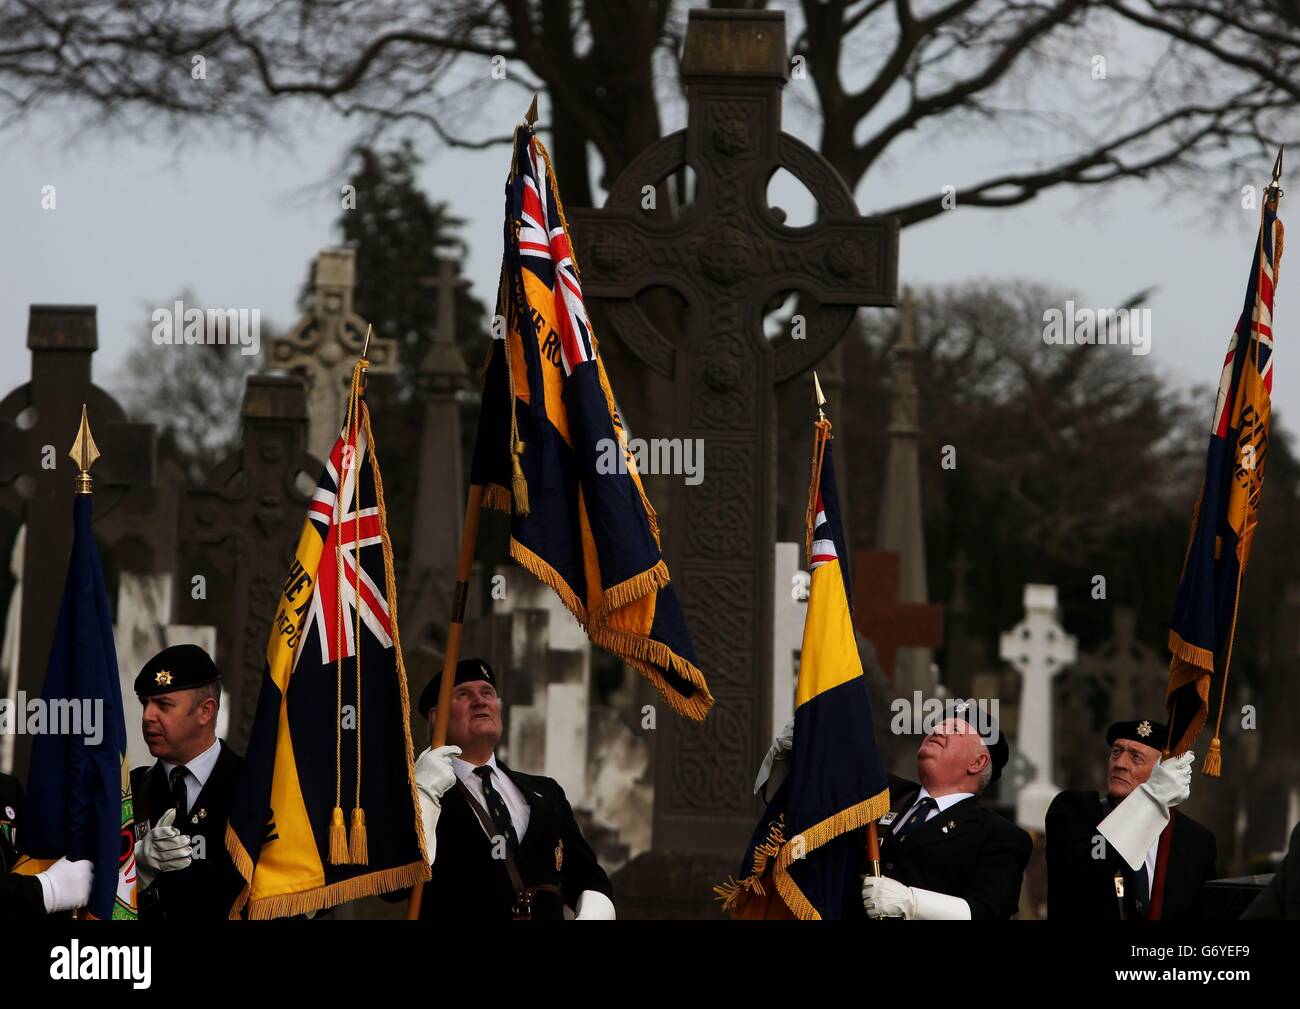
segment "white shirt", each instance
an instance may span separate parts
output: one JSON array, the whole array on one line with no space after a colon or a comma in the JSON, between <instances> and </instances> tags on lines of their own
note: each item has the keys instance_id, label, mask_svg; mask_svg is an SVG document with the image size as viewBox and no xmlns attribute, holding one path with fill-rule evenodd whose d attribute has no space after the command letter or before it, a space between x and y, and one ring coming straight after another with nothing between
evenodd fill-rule
<instances>
[{"instance_id":1,"label":"white shirt","mask_svg":"<svg viewBox=\"0 0 1300 1009\"><path fill-rule=\"evenodd\" d=\"M188 773L185 776L187 807L190 813L194 812L195 804L213 769L219 756L221 743L218 738L208 749L184 765ZM172 769L180 765L163 760L161 762L169 782Z\"/></svg>"},{"instance_id":2,"label":"white shirt","mask_svg":"<svg viewBox=\"0 0 1300 1009\"><path fill-rule=\"evenodd\" d=\"M910 816L923 799L932 798L937 805L927 813L924 823L928 821L957 803L965 799L974 797L974 793L965 792L953 793L939 797L932 797L926 788L922 787L914 803L909 807L904 815L898 817L893 827L893 832L896 833L903 823L907 821Z\"/></svg>"},{"instance_id":3,"label":"white shirt","mask_svg":"<svg viewBox=\"0 0 1300 1009\"><path fill-rule=\"evenodd\" d=\"M484 766L492 767L491 781L493 787L503 799L515 830L516 838L522 842L530 820L530 807L527 799L515 783L498 767L494 753ZM484 809L489 810L481 778L474 773L477 766L458 757L452 757L453 768L459 780L463 782Z\"/></svg>"}]
</instances>

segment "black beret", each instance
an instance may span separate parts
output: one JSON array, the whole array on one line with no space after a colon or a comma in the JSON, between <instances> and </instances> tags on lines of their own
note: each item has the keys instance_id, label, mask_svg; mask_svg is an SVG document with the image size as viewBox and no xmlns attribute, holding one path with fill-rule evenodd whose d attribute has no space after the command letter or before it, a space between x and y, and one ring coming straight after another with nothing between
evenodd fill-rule
<instances>
[{"instance_id":1,"label":"black beret","mask_svg":"<svg viewBox=\"0 0 1300 1009\"><path fill-rule=\"evenodd\" d=\"M1130 740L1159 750L1163 749L1168 739L1168 727L1165 723L1144 719L1142 720L1120 721L1109 726L1106 737L1108 745L1113 745L1119 739Z\"/></svg>"},{"instance_id":2,"label":"black beret","mask_svg":"<svg viewBox=\"0 0 1300 1009\"><path fill-rule=\"evenodd\" d=\"M1009 759L1009 745L996 720L986 704L982 703L971 704L965 701L948 701L945 705L946 717L963 719L974 728L988 749L991 759L992 773L989 784L994 784L1000 779L1002 771Z\"/></svg>"},{"instance_id":3,"label":"black beret","mask_svg":"<svg viewBox=\"0 0 1300 1009\"><path fill-rule=\"evenodd\" d=\"M485 660L477 658L468 658L457 663L454 685L480 680L487 682L496 688L497 684L492 668ZM418 702L420 714L427 718L430 710L436 707L442 680L442 673L437 673L421 691Z\"/></svg>"},{"instance_id":4,"label":"black beret","mask_svg":"<svg viewBox=\"0 0 1300 1009\"><path fill-rule=\"evenodd\" d=\"M149 697L203 686L217 682L221 676L212 658L199 646L192 644L179 644L167 647L145 663L135 681L135 693L141 697Z\"/></svg>"}]
</instances>

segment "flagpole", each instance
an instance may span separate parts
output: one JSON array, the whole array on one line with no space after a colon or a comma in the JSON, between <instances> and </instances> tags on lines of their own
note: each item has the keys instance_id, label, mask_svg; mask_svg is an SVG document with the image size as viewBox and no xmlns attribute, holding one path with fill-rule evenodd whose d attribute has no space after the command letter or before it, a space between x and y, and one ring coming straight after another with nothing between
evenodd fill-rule
<instances>
[{"instance_id":1,"label":"flagpole","mask_svg":"<svg viewBox=\"0 0 1300 1009\"><path fill-rule=\"evenodd\" d=\"M456 665L459 661L469 580L474 557L484 492L483 486L471 484L468 493L462 539L452 603L452 609L437 704L432 744L433 749L445 745L449 719L450 703L454 686ZM423 887L418 885L412 889L408 904L407 920L419 920Z\"/></svg>"}]
</instances>

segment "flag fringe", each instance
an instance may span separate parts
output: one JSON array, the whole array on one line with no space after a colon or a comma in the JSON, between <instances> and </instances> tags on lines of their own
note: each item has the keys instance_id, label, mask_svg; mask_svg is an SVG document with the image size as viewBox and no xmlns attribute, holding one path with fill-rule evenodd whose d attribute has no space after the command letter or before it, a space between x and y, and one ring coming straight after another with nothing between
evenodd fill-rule
<instances>
[{"instance_id":1,"label":"flag fringe","mask_svg":"<svg viewBox=\"0 0 1300 1009\"><path fill-rule=\"evenodd\" d=\"M879 793L831 816L798 834L786 844L777 858L774 874L777 892L794 915L802 920L821 920L821 916L790 875L792 863L808 857L811 853L841 835L866 826L889 811L890 795L887 787ZM803 844L796 846L793 841L802 837Z\"/></svg>"},{"instance_id":2,"label":"flag fringe","mask_svg":"<svg viewBox=\"0 0 1300 1009\"><path fill-rule=\"evenodd\" d=\"M565 606L585 629L588 621L585 606L555 569L542 558L512 536L510 540L509 549L510 556L518 563L541 581L554 589Z\"/></svg>"},{"instance_id":3,"label":"flag fringe","mask_svg":"<svg viewBox=\"0 0 1300 1009\"><path fill-rule=\"evenodd\" d=\"M765 896L761 880L767 869L769 861L775 859L785 842L783 831L783 814L770 824L768 834L764 841L755 846L750 874L739 880L729 877L724 883L712 888L725 911L734 911L750 896Z\"/></svg>"},{"instance_id":4,"label":"flag fringe","mask_svg":"<svg viewBox=\"0 0 1300 1009\"><path fill-rule=\"evenodd\" d=\"M511 491L503 486L495 484L485 485L482 505L487 508L508 514L512 511L511 502Z\"/></svg>"},{"instance_id":5,"label":"flag fringe","mask_svg":"<svg viewBox=\"0 0 1300 1009\"><path fill-rule=\"evenodd\" d=\"M1214 668L1214 656L1211 650L1188 643L1175 630L1169 631L1168 647L1172 654L1178 659L1208 673L1212 673Z\"/></svg>"},{"instance_id":6,"label":"flag fringe","mask_svg":"<svg viewBox=\"0 0 1300 1009\"><path fill-rule=\"evenodd\" d=\"M714 702L703 675L696 666L678 655L665 645L652 639L616 630L607 626L589 628L590 639L600 647L622 657L646 678L677 713L700 722L706 717ZM658 668L650 663L670 669L691 683L697 689L693 695L684 695L670 685Z\"/></svg>"},{"instance_id":7,"label":"flag fringe","mask_svg":"<svg viewBox=\"0 0 1300 1009\"><path fill-rule=\"evenodd\" d=\"M419 885L429 879L428 864L417 862L355 877L305 891L279 895L248 901L248 914L249 920L263 920L300 915L333 907L346 902Z\"/></svg>"},{"instance_id":8,"label":"flag fringe","mask_svg":"<svg viewBox=\"0 0 1300 1009\"><path fill-rule=\"evenodd\" d=\"M600 606L592 611L590 617L592 623L600 623L608 612L633 603L667 586L671 580L666 562L661 558L654 566L604 591Z\"/></svg>"}]
</instances>

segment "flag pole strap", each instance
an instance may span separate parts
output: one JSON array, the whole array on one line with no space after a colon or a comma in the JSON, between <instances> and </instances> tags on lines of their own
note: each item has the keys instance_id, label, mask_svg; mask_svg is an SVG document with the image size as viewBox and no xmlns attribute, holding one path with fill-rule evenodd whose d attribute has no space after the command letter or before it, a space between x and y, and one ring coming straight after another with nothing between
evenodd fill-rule
<instances>
[{"instance_id":1,"label":"flag pole strap","mask_svg":"<svg viewBox=\"0 0 1300 1009\"><path fill-rule=\"evenodd\" d=\"M474 557L484 492L484 486L471 484L467 499L461 547L453 596L452 608L437 705L432 745L434 749L445 745L449 719L449 709L455 681L455 671L460 655L469 580ZM412 889L408 904L407 920L419 920L423 887L418 885Z\"/></svg>"}]
</instances>

